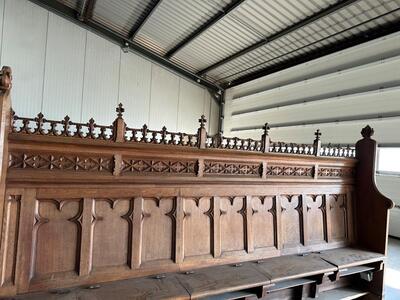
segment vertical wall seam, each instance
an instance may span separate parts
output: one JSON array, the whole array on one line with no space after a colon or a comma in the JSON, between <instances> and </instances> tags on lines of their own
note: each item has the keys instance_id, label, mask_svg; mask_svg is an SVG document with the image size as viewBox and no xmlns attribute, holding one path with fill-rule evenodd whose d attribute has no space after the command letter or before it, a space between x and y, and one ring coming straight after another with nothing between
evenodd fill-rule
<instances>
[{"instance_id":1,"label":"vertical wall seam","mask_svg":"<svg viewBox=\"0 0 400 300\"><path fill-rule=\"evenodd\" d=\"M0 56L0 60L1 64L3 63L3 59L2 54L3 56L4 39L3 37L4 37L5 18L5 12L6 6L5 4L7 0L4 0L3 3L3 9L2 24L1 41Z\"/></svg>"},{"instance_id":2,"label":"vertical wall seam","mask_svg":"<svg viewBox=\"0 0 400 300\"><path fill-rule=\"evenodd\" d=\"M85 30L85 37L84 54L83 67L82 86L81 100L80 115L80 122L83 122L83 109L84 91L85 86L86 68L87 49L88 32L89 31Z\"/></svg>"},{"instance_id":3,"label":"vertical wall seam","mask_svg":"<svg viewBox=\"0 0 400 300\"><path fill-rule=\"evenodd\" d=\"M209 90L207 90L209 98L210 98L209 105L209 122L208 127L209 125L209 131L207 131L211 134L215 134L215 132L211 132L212 126L211 128L211 123L213 118L212 113L212 104L214 100Z\"/></svg>"},{"instance_id":4,"label":"vertical wall seam","mask_svg":"<svg viewBox=\"0 0 400 300\"><path fill-rule=\"evenodd\" d=\"M51 12L47 11L47 23L46 34L44 52L44 58L43 73L42 92L41 103L40 112L43 112L44 104L44 95L46 76L46 71L47 53L48 42L49 28L49 23L50 13Z\"/></svg>"},{"instance_id":5,"label":"vertical wall seam","mask_svg":"<svg viewBox=\"0 0 400 300\"><path fill-rule=\"evenodd\" d=\"M180 123L179 125L180 115L180 103L181 87L181 81L182 79L178 77L178 94L177 109L176 126L176 130L178 131L182 131L182 129L180 129Z\"/></svg>"},{"instance_id":6,"label":"vertical wall seam","mask_svg":"<svg viewBox=\"0 0 400 300\"><path fill-rule=\"evenodd\" d=\"M117 99L116 106L121 102L122 102L120 98L120 92L121 84L120 86L121 78L121 71L122 67L121 69L122 59L122 49L120 49L119 58L119 65L118 80L118 84Z\"/></svg>"},{"instance_id":7,"label":"vertical wall seam","mask_svg":"<svg viewBox=\"0 0 400 300\"><path fill-rule=\"evenodd\" d=\"M152 90L153 73L153 63L151 63L150 76L149 93L149 102L148 106L149 106L148 112L147 125L151 124L150 123L151 109Z\"/></svg>"}]
</instances>

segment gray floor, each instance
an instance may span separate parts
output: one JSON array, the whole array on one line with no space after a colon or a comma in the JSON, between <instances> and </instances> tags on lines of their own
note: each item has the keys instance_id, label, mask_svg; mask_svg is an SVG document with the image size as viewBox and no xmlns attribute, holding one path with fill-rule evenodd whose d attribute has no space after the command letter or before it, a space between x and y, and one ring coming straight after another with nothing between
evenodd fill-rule
<instances>
[{"instance_id":1,"label":"gray floor","mask_svg":"<svg viewBox=\"0 0 400 300\"><path fill-rule=\"evenodd\" d=\"M386 266L385 282L386 284L386 295L385 299L390 300L400 300L400 240L391 238L389 239L388 256L388 260Z\"/></svg>"}]
</instances>

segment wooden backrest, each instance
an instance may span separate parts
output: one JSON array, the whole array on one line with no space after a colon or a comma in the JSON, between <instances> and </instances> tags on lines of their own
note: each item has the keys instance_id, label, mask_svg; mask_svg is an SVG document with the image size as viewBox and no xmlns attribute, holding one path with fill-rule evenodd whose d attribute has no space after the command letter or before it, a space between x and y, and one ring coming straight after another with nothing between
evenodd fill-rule
<instances>
[{"instance_id":1,"label":"wooden backrest","mask_svg":"<svg viewBox=\"0 0 400 300\"><path fill-rule=\"evenodd\" d=\"M1 296L38 290L199 268L218 264L235 263L282 255L330 249L356 243L356 237L363 234L362 226L357 227L354 222L363 217L357 213L362 191L356 189L357 162L352 147L321 146L319 131L313 144L303 145L270 142L267 124L261 140L228 139L219 135L212 137L207 135L204 116L200 120L200 127L196 134L170 133L165 127L160 131L152 131L145 126L140 129L128 128L123 119L123 106L117 107L117 118L111 126L99 126L92 120L85 124L71 122L68 117L61 121L48 121L40 114L35 118L20 118L13 115L10 127L9 116L2 111L2 159L8 163L1 174L3 215L0 253L1 257ZM9 86L0 96L4 107L9 107ZM390 203L376 202L377 209L386 214ZM373 181L374 167L365 170ZM365 159L375 154L368 150ZM371 193L369 202L377 198Z\"/></svg>"}]
</instances>

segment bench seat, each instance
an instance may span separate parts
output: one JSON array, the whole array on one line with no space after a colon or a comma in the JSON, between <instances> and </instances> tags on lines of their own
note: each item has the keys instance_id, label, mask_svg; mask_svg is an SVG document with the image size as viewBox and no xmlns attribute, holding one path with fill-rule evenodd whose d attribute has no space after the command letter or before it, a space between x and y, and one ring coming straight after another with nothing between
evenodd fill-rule
<instances>
[{"instance_id":1,"label":"bench seat","mask_svg":"<svg viewBox=\"0 0 400 300\"><path fill-rule=\"evenodd\" d=\"M152 277L140 278L104 283L87 287L78 287L18 296L16 299L33 300L39 299L60 300L70 300L74 299L89 300L113 299L117 294L119 299L196 299L200 298L209 299L254 299L263 297L270 293L299 286L317 284L315 277L328 275L338 272L344 276L372 270L370 266L356 267L384 260L384 255L354 248L340 248L321 252L297 255L291 255L271 258L259 261L209 267L190 271L157 275ZM327 290L324 295L329 299L330 294ZM344 294L352 291L344 289Z\"/></svg>"}]
</instances>

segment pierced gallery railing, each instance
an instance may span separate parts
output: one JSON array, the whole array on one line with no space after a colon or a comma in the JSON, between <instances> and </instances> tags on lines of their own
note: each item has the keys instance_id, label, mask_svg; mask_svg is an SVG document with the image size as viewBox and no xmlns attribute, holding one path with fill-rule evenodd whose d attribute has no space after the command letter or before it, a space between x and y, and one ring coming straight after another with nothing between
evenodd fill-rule
<instances>
[{"instance_id":1,"label":"pierced gallery railing","mask_svg":"<svg viewBox=\"0 0 400 300\"><path fill-rule=\"evenodd\" d=\"M316 130L314 144L304 144L280 142L273 142L270 140L268 122L263 126L263 133L260 140L255 140L250 138L244 139L236 137L225 137L219 133L215 135L208 135L206 131L205 125L207 121L203 115L199 120L200 126L196 134L190 134L179 132L171 132L164 126L160 131L148 129L146 124L141 128L131 128L126 125L123 118L124 109L121 103L116 109L117 117L112 125L106 126L96 124L92 117L87 123L80 123L72 122L67 115L62 121L49 120L45 118L41 112L34 118L19 117L12 111L12 121L11 132L17 134L43 135L47 136L70 137L119 142L134 143L157 144L190 147L194 147L202 149L218 149L248 151L248 152L275 153L339 157L347 157L351 158L355 157L355 148L349 145L345 146L328 144L324 145L321 144L321 132Z\"/></svg>"},{"instance_id":2,"label":"pierced gallery railing","mask_svg":"<svg viewBox=\"0 0 400 300\"><path fill-rule=\"evenodd\" d=\"M113 126L104 126L96 124L93 118L90 119L88 123L78 123L70 121L69 116L64 117L64 119L60 121L51 120L45 119L42 113L40 113L34 118L18 117L12 110L12 117L13 123L11 128L13 133L36 134L43 135L72 137L96 139L111 140L113 137Z\"/></svg>"}]
</instances>

